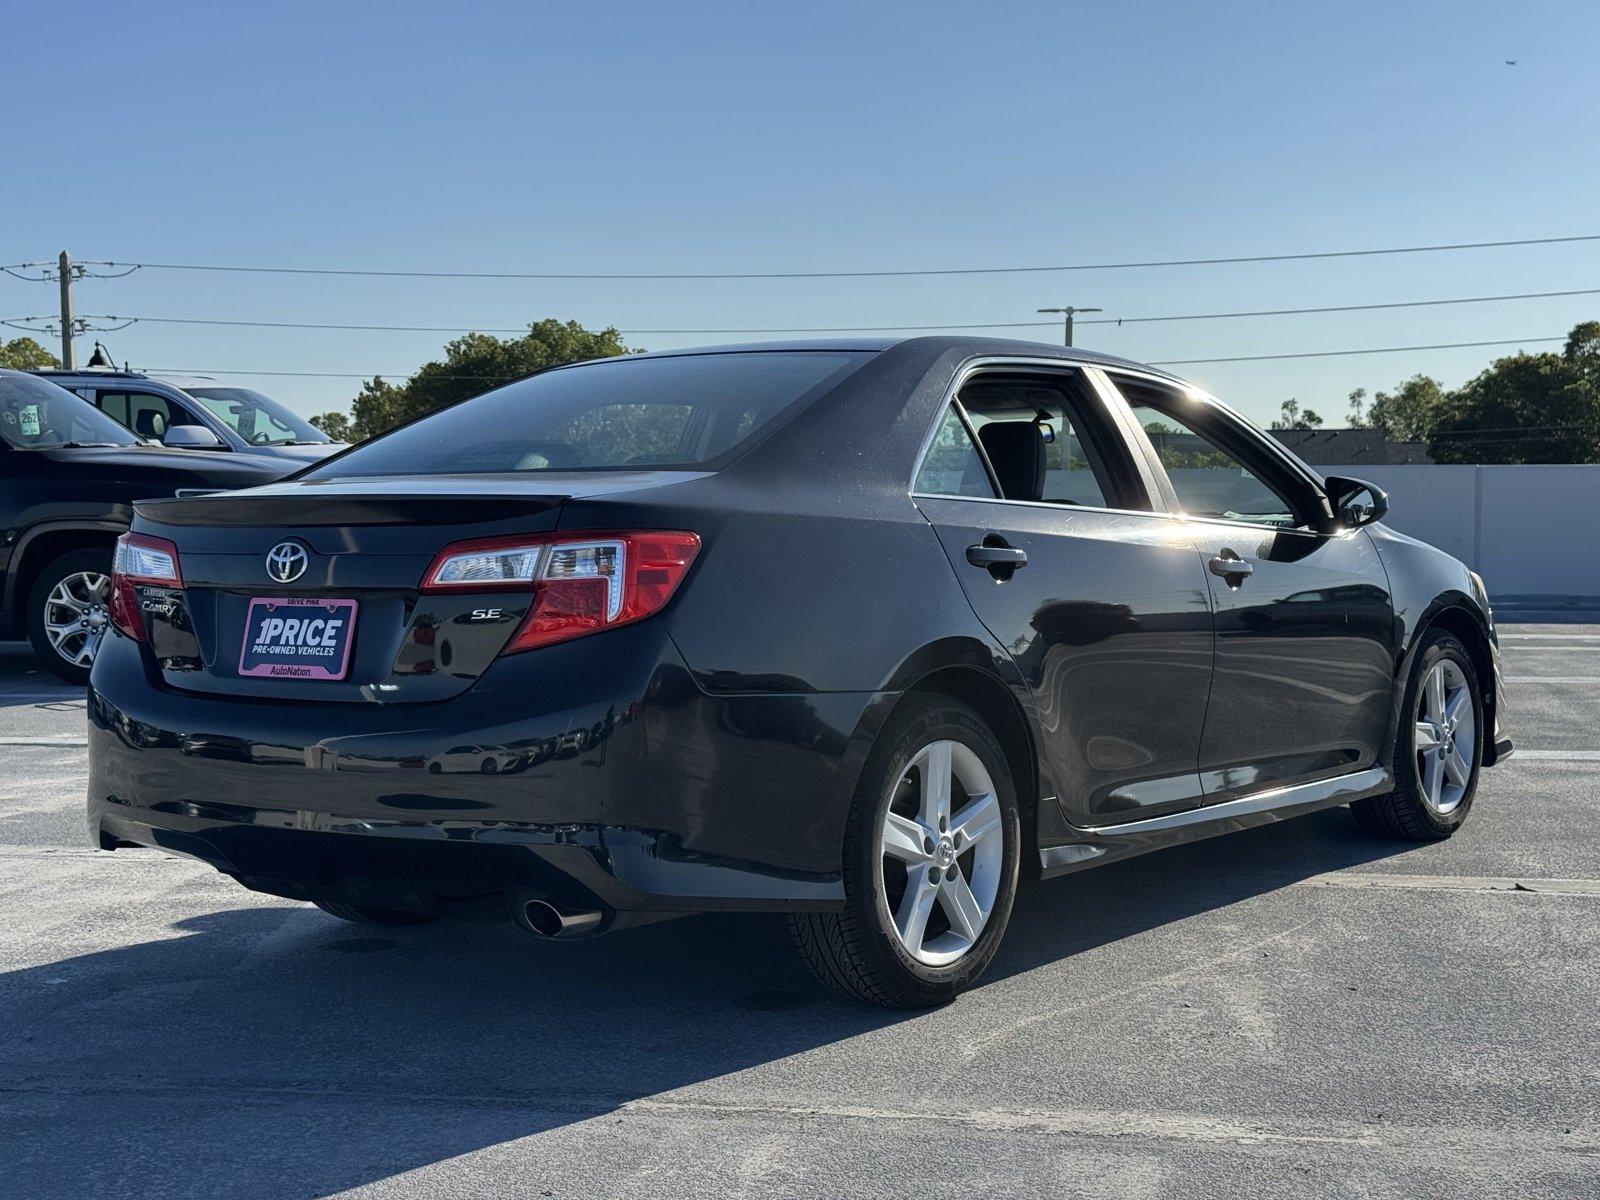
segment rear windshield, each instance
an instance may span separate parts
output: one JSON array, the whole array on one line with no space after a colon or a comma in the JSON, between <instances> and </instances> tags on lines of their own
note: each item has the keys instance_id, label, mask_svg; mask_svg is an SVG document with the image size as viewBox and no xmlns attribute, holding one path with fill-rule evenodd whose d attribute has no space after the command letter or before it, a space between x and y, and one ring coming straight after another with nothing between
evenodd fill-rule
<instances>
[{"instance_id":1,"label":"rear windshield","mask_svg":"<svg viewBox=\"0 0 1600 1200\"><path fill-rule=\"evenodd\" d=\"M624 357L547 372L468 400L357 448L300 476L323 478L409 474L472 474L617 469L704 469L718 467L775 422L829 390L871 357L871 353L839 351L726 352L659 358Z\"/></svg>"}]
</instances>

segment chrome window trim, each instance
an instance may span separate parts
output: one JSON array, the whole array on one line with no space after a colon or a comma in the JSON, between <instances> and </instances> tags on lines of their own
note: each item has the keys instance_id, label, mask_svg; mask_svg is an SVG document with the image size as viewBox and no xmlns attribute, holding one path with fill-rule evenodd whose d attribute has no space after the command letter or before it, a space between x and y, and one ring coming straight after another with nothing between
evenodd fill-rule
<instances>
[{"instance_id":1,"label":"chrome window trim","mask_svg":"<svg viewBox=\"0 0 1600 1200\"><path fill-rule=\"evenodd\" d=\"M996 504L1047 510L1059 513L1092 513L1172 519L1183 519L1182 515L1163 510L1135 510L1043 501L1022 501L996 497L978 497L931 492L911 492L912 499L934 499Z\"/></svg>"}]
</instances>

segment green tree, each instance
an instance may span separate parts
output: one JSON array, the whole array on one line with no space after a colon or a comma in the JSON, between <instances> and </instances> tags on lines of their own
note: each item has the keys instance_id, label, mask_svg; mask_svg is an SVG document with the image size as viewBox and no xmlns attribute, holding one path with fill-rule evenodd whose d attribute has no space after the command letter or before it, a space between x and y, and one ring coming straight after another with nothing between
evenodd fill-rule
<instances>
[{"instance_id":1,"label":"green tree","mask_svg":"<svg viewBox=\"0 0 1600 1200\"><path fill-rule=\"evenodd\" d=\"M0 341L0 368L24 370L34 368L59 366L58 359L31 337L19 337L8 341Z\"/></svg>"},{"instance_id":2,"label":"green tree","mask_svg":"<svg viewBox=\"0 0 1600 1200\"><path fill-rule=\"evenodd\" d=\"M1348 400L1349 405L1347 423L1350 428L1367 428L1369 423L1366 413L1366 403L1367 392L1365 388L1357 388L1349 393Z\"/></svg>"},{"instance_id":3,"label":"green tree","mask_svg":"<svg viewBox=\"0 0 1600 1200\"><path fill-rule=\"evenodd\" d=\"M574 321L563 322L548 318L531 324L525 336L504 339L473 332L446 344L444 359L428 362L403 384L393 384L380 377L365 381L353 404L351 416L331 412L314 418L314 423L332 436L337 427L342 440L362 441L397 425L534 372L565 363L629 353L615 328L592 332Z\"/></svg>"},{"instance_id":4,"label":"green tree","mask_svg":"<svg viewBox=\"0 0 1600 1200\"><path fill-rule=\"evenodd\" d=\"M1324 421L1314 410L1306 409L1302 410L1294 397L1282 402L1280 418L1273 421L1270 428L1276 430L1303 430L1320 428Z\"/></svg>"},{"instance_id":5,"label":"green tree","mask_svg":"<svg viewBox=\"0 0 1600 1200\"><path fill-rule=\"evenodd\" d=\"M354 440L351 418L346 413L335 411L309 417L310 423L329 436L333 441L348 442Z\"/></svg>"},{"instance_id":6,"label":"green tree","mask_svg":"<svg viewBox=\"0 0 1600 1200\"><path fill-rule=\"evenodd\" d=\"M1445 391L1438 381L1424 374L1418 374L1398 385L1394 392L1377 391L1364 418L1363 427L1373 427L1383 430L1387 438L1394 441L1424 441L1436 424L1443 419L1449 407Z\"/></svg>"},{"instance_id":7,"label":"green tree","mask_svg":"<svg viewBox=\"0 0 1600 1200\"><path fill-rule=\"evenodd\" d=\"M1428 437L1429 453L1439 463L1587 463L1600 461L1600 322L1590 321L1573 327L1562 353L1517 354L1502 358L1448 397L1449 417L1438 422Z\"/></svg>"}]
</instances>

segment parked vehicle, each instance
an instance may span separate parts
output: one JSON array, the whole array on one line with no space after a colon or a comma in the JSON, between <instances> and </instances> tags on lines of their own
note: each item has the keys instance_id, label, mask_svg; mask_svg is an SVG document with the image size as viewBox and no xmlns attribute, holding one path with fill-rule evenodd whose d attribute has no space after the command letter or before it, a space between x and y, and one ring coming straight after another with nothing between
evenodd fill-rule
<instances>
[{"instance_id":1,"label":"parked vehicle","mask_svg":"<svg viewBox=\"0 0 1600 1200\"><path fill-rule=\"evenodd\" d=\"M537 935L567 937L684 911L783 910L806 962L840 994L896 1007L941 1003L973 984L997 953L1021 873L1051 876L1341 803L1373 832L1423 840L1449 837L1469 815L1479 770L1508 754L1495 628L1481 581L1451 557L1379 526L1388 502L1375 485L1319 476L1225 406L1167 373L1079 350L947 337L770 345L632 356L557 368L425 417L281 484L236 495L143 502L117 553L112 636L94 666L90 705L90 826L98 846L153 845L201 858L253 890L310 901L347 919L391 925L500 905ZM230 753L184 752L180 732L226 731ZM485 769L495 746L528 753L517 770Z\"/></svg>"},{"instance_id":2,"label":"parked vehicle","mask_svg":"<svg viewBox=\"0 0 1600 1200\"><path fill-rule=\"evenodd\" d=\"M294 468L291 462L241 454L230 458L150 447L84 400L52 383L23 372L0 370L0 637L28 637L43 664L67 681L83 684L107 623L110 572L115 541L132 520L132 501L171 495L183 489L211 490L244 487L275 481Z\"/></svg>"},{"instance_id":3,"label":"parked vehicle","mask_svg":"<svg viewBox=\"0 0 1600 1200\"><path fill-rule=\"evenodd\" d=\"M204 376L152 375L140 372L88 369L75 371L41 369L34 372L88 400L142 438L174 448L240 453L287 459L295 468L322 459L345 447L278 402L253 389L231 386Z\"/></svg>"}]
</instances>

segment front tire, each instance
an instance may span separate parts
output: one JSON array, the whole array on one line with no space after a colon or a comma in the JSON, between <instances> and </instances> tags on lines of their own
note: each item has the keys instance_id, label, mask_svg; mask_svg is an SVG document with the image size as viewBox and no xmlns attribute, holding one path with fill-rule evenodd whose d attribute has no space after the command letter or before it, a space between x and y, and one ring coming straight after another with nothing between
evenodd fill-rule
<instances>
[{"instance_id":1,"label":"front tire","mask_svg":"<svg viewBox=\"0 0 1600 1200\"><path fill-rule=\"evenodd\" d=\"M1416 841L1443 840L1462 826L1471 810L1480 771L1486 730L1481 685L1467 648L1451 634L1438 629L1427 635L1417 654L1408 682L1393 756L1396 785L1391 794L1355 801L1350 809L1361 828L1377 835Z\"/></svg>"},{"instance_id":2,"label":"front tire","mask_svg":"<svg viewBox=\"0 0 1600 1200\"><path fill-rule=\"evenodd\" d=\"M863 770L847 827L844 848L845 907L842 912L792 914L789 927L802 957L825 985L845 998L892 1008L921 1008L948 1002L977 981L994 957L1009 921L1017 887L1020 846L1020 817L1015 788L1003 751L984 721L969 707L942 697L914 695L901 702L884 726Z\"/></svg>"},{"instance_id":3,"label":"front tire","mask_svg":"<svg viewBox=\"0 0 1600 1200\"><path fill-rule=\"evenodd\" d=\"M68 683L82 686L88 682L92 662L109 625L110 579L113 551L108 547L74 550L48 563L32 583L28 593L25 618L28 637L41 664Z\"/></svg>"}]
</instances>

